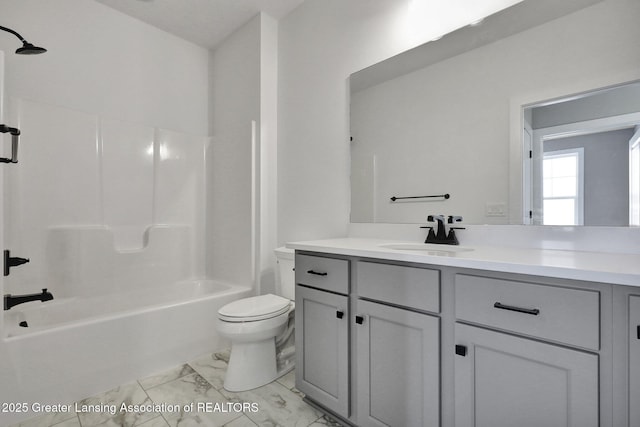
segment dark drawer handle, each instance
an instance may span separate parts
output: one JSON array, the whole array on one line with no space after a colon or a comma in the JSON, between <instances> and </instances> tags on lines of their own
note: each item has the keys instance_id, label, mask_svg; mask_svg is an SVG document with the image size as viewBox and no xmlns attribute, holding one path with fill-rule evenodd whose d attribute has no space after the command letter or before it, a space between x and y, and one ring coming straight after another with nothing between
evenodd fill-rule
<instances>
[{"instance_id":1,"label":"dark drawer handle","mask_svg":"<svg viewBox=\"0 0 640 427\"><path fill-rule=\"evenodd\" d=\"M364 317L362 316L356 316L355 318L355 322L358 324L362 325L364 320Z\"/></svg>"},{"instance_id":2,"label":"dark drawer handle","mask_svg":"<svg viewBox=\"0 0 640 427\"><path fill-rule=\"evenodd\" d=\"M321 276L327 276L328 273L324 272L317 272L313 270L308 270L307 273L309 274Z\"/></svg>"},{"instance_id":3,"label":"dark drawer handle","mask_svg":"<svg viewBox=\"0 0 640 427\"><path fill-rule=\"evenodd\" d=\"M336 312L336 316L338 319L342 319L344 316L344 312L342 311L338 311Z\"/></svg>"},{"instance_id":4,"label":"dark drawer handle","mask_svg":"<svg viewBox=\"0 0 640 427\"><path fill-rule=\"evenodd\" d=\"M639 339L640 341L640 325L638 325L637 328L637 339Z\"/></svg>"},{"instance_id":5,"label":"dark drawer handle","mask_svg":"<svg viewBox=\"0 0 640 427\"><path fill-rule=\"evenodd\" d=\"M540 312L540 310L536 308L532 309L517 307L515 306L505 305L499 302L495 302L494 307L500 309L528 314L533 315L538 315Z\"/></svg>"}]
</instances>

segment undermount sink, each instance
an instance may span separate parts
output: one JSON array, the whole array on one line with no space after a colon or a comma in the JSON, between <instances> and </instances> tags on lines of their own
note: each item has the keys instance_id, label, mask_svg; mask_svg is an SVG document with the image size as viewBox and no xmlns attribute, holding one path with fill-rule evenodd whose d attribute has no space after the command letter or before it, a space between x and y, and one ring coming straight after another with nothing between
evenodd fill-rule
<instances>
[{"instance_id":1,"label":"undermount sink","mask_svg":"<svg viewBox=\"0 0 640 427\"><path fill-rule=\"evenodd\" d=\"M455 253L473 251L473 248L451 245L428 244L424 243L389 243L387 244L380 244L379 247L389 249L411 251L421 251L428 252L431 254L451 254Z\"/></svg>"}]
</instances>

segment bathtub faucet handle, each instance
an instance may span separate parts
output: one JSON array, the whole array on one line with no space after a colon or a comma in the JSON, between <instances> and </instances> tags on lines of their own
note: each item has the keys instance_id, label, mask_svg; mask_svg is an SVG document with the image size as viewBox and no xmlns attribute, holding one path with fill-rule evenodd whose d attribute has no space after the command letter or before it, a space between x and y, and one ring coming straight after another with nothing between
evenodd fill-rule
<instances>
[{"instance_id":1,"label":"bathtub faucet handle","mask_svg":"<svg viewBox=\"0 0 640 427\"><path fill-rule=\"evenodd\" d=\"M18 266L29 262L30 260L26 258L16 257L11 257L9 250L4 250L4 276L8 276L10 272L10 268Z\"/></svg>"}]
</instances>

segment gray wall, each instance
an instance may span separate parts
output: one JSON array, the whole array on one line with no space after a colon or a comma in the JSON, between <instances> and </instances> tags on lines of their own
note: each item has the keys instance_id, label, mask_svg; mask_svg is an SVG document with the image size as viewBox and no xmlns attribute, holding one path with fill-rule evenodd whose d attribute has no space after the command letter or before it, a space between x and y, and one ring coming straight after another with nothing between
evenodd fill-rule
<instances>
[{"instance_id":1,"label":"gray wall","mask_svg":"<svg viewBox=\"0 0 640 427\"><path fill-rule=\"evenodd\" d=\"M584 166L585 170L584 187L584 225L599 225L622 226L629 224L629 150L628 143L634 133L634 128L619 130L547 141L544 144L544 153L573 148L584 147Z\"/></svg>"},{"instance_id":2,"label":"gray wall","mask_svg":"<svg viewBox=\"0 0 640 427\"><path fill-rule=\"evenodd\" d=\"M535 108L532 109L532 127L536 129L583 121L616 116L640 111L640 83L635 83L597 93L591 96Z\"/></svg>"}]
</instances>

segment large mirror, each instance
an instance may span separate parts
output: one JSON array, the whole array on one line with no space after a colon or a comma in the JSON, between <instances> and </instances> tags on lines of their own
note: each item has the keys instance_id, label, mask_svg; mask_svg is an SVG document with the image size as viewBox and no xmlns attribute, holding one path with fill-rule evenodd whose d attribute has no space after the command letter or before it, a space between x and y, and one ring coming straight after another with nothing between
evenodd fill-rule
<instances>
[{"instance_id":1,"label":"large mirror","mask_svg":"<svg viewBox=\"0 0 640 427\"><path fill-rule=\"evenodd\" d=\"M429 214L462 215L466 224L630 225L634 223L633 179L633 139L637 137L635 116L640 110L638 85L629 82L640 81L640 51L636 48L640 35L640 2L613 0L526 0L487 18L480 26L467 27L351 75L351 222L423 223ZM546 174L555 150L556 170L563 162L561 153L581 143L563 137L570 136L580 139L599 139L602 143L591 142L600 152L584 148L582 200L562 201L564 193L544 194ZM605 117L619 117L606 129L567 129L566 124L588 122ZM613 181L603 171L621 171L626 161L626 170ZM607 157L616 158L605 168L597 163ZM612 147L626 145L626 158ZM563 207L570 203L578 207L570 215ZM610 189L610 193L594 192L597 186ZM617 143L601 141L615 138Z\"/></svg>"}]
</instances>

